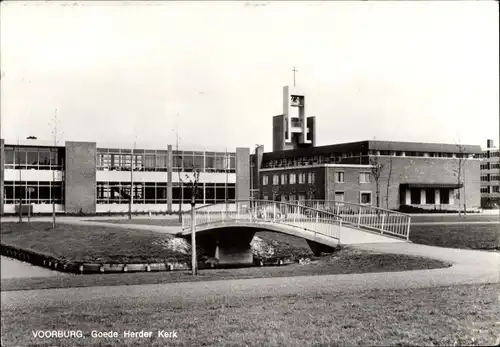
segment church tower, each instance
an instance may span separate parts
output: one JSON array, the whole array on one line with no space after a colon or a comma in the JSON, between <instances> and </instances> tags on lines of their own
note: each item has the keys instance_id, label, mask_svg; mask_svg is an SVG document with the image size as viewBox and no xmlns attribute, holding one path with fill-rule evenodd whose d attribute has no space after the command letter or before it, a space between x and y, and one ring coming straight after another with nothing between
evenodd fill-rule
<instances>
[{"instance_id":1,"label":"church tower","mask_svg":"<svg viewBox=\"0 0 500 347\"><path fill-rule=\"evenodd\" d=\"M283 86L283 114L279 115L273 117L273 151L279 151L300 148L309 148L315 146L315 117L306 117L306 94L297 87ZM296 71L294 67L294 72Z\"/></svg>"}]
</instances>

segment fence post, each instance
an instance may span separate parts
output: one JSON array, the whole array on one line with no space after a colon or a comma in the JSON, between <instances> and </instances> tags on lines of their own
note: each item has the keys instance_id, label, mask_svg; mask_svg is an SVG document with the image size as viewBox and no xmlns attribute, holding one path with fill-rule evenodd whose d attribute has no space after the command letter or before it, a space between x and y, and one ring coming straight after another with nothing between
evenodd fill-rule
<instances>
[{"instance_id":1,"label":"fence post","mask_svg":"<svg viewBox=\"0 0 500 347\"><path fill-rule=\"evenodd\" d=\"M360 227L361 215L361 206L357 207L359 208L358 219L358 228Z\"/></svg>"},{"instance_id":2,"label":"fence post","mask_svg":"<svg viewBox=\"0 0 500 347\"><path fill-rule=\"evenodd\" d=\"M384 231L385 212L384 214L383 212L382 216L381 231L382 235Z\"/></svg>"},{"instance_id":3,"label":"fence post","mask_svg":"<svg viewBox=\"0 0 500 347\"><path fill-rule=\"evenodd\" d=\"M411 218L412 217L408 216L407 227L407 233L406 238L408 242L409 240L409 236L410 228Z\"/></svg>"},{"instance_id":4,"label":"fence post","mask_svg":"<svg viewBox=\"0 0 500 347\"><path fill-rule=\"evenodd\" d=\"M316 222L318 225L319 217L318 212L316 215Z\"/></svg>"},{"instance_id":5,"label":"fence post","mask_svg":"<svg viewBox=\"0 0 500 347\"><path fill-rule=\"evenodd\" d=\"M276 220L276 202L274 202L273 207L273 219L275 223Z\"/></svg>"},{"instance_id":6,"label":"fence post","mask_svg":"<svg viewBox=\"0 0 500 347\"><path fill-rule=\"evenodd\" d=\"M181 221L182 229L184 229L185 225L184 217L181 213Z\"/></svg>"}]
</instances>

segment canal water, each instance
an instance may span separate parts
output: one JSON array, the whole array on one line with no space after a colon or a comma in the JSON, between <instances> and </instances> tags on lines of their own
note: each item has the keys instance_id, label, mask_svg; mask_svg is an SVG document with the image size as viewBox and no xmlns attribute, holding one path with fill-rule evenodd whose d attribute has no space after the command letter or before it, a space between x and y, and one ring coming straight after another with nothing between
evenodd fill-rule
<instances>
[{"instance_id":1,"label":"canal water","mask_svg":"<svg viewBox=\"0 0 500 347\"><path fill-rule=\"evenodd\" d=\"M3 256L2 255L0 259L1 271L1 279L18 278L40 277L59 276L64 276L68 274L60 272L37 266L31 265L31 264L14 259Z\"/></svg>"}]
</instances>

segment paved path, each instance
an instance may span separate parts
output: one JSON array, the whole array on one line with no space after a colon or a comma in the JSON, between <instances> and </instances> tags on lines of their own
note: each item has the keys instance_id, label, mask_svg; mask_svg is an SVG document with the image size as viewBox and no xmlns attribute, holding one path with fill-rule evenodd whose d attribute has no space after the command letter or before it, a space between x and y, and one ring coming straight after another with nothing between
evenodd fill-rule
<instances>
[{"instance_id":1,"label":"paved path","mask_svg":"<svg viewBox=\"0 0 500 347\"><path fill-rule=\"evenodd\" d=\"M151 285L142 285L54 289L27 291L1 292L2 307L6 309L22 308L28 305L37 306L81 303L86 303L94 305L120 303L133 300L137 302L165 302L194 301L203 302L218 297L247 297L292 294L308 295L307 294L380 289L398 289L469 284L500 283L500 253L441 248L407 243L392 243L360 244L355 247L374 251L418 255L453 262L453 267L439 269L381 273L312 276L218 281Z\"/></svg>"}]
</instances>

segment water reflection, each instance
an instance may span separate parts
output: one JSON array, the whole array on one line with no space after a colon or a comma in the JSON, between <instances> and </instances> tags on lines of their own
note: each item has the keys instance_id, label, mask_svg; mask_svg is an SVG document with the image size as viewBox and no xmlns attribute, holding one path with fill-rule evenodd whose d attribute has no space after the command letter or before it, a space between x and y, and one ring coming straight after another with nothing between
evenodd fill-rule
<instances>
[{"instance_id":1,"label":"water reflection","mask_svg":"<svg viewBox=\"0 0 500 347\"><path fill-rule=\"evenodd\" d=\"M35 266L25 262L3 256L2 255L0 259L1 269L1 279L16 278L38 277L59 276L63 276L68 274L60 272L41 267Z\"/></svg>"}]
</instances>

